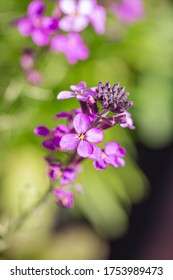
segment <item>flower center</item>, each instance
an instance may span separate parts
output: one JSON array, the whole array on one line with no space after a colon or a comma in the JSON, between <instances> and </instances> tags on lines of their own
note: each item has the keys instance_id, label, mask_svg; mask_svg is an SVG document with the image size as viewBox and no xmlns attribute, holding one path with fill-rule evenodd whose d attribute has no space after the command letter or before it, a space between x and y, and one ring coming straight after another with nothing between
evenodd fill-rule
<instances>
[{"instance_id":1,"label":"flower center","mask_svg":"<svg viewBox=\"0 0 173 280\"><path fill-rule=\"evenodd\" d=\"M85 139L85 135L83 134L78 134L78 137L80 140L84 140Z\"/></svg>"},{"instance_id":2,"label":"flower center","mask_svg":"<svg viewBox=\"0 0 173 280\"><path fill-rule=\"evenodd\" d=\"M103 152L102 152L100 157L102 158L100 159L104 159L106 156L107 155Z\"/></svg>"},{"instance_id":3,"label":"flower center","mask_svg":"<svg viewBox=\"0 0 173 280\"><path fill-rule=\"evenodd\" d=\"M62 171L60 170L57 171L58 178L61 178L62 176Z\"/></svg>"},{"instance_id":4,"label":"flower center","mask_svg":"<svg viewBox=\"0 0 173 280\"><path fill-rule=\"evenodd\" d=\"M79 91L75 91L75 94L78 95L82 95L83 94L83 90Z\"/></svg>"}]
</instances>

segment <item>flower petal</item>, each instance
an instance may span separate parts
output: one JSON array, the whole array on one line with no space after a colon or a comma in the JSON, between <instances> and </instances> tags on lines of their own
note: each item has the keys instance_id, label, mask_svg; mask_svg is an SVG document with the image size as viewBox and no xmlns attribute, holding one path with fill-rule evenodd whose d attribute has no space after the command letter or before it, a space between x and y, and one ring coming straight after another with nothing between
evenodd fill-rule
<instances>
[{"instance_id":1,"label":"flower petal","mask_svg":"<svg viewBox=\"0 0 173 280\"><path fill-rule=\"evenodd\" d=\"M93 26L96 32L96 33L100 34L104 34L105 32L106 17L106 13L104 8L101 6L97 6L97 7L94 12L95 13L90 14L90 19L91 23Z\"/></svg>"},{"instance_id":2,"label":"flower petal","mask_svg":"<svg viewBox=\"0 0 173 280\"><path fill-rule=\"evenodd\" d=\"M94 161L93 163L94 167L98 170L102 170L106 169L107 165L106 164L103 160L98 160L100 161Z\"/></svg>"},{"instance_id":3,"label":"flower petal","mask_svg":"<svg viewBox=\"0 0 173 280\"><path fill-rule=\"evenodd\" d=\"M73 27L74 17L69 15L70 16L65 16L59 20L59 28L64 31L66 32L70 32L73 31Z\"/></svg>"},{"instance_id":4,"label":"flower petal","mask_svg":"<svg viewBox=\"0 0 173 280\"><path fill-rule=\"evenodd\" d=\"M57 99L59 100L71 98L76 96L75 93L68 91L62 91L58 94Z\"/></svg>"},{"instance_id":5,"label":"flower petal","mask_svg":"<svg viewBox=\"0 0 173 280\"><path fill-rule=\"evenodd\" d=\"M93 146L88 142L84 140L81 140L78 146L77 151L78 155L84 158L86 158L90 156L91 153L92 155L93 150Z\"/></svg>"},{"instance_id":6,"label":"flower petal","mask_svg":"<svg viewBox=\"0 0 173 280\"><path fill-rule=\"evenodd\" d=\"M116 156L112 155L108 156L107 155L104 159L104 160L106 163L111 165L116 168L118 167L118 161Z\"/></svg>"},{"instance_id":7,"label":"flower petal","mask_svg":"<svg viewBox=\"0 0 173 280\"><path fill-rule=\"evenodd\" d=\"M99 128L94 128L90 129L88 132L87 130L86 136L86 140L93 143L99 143L103 141L104 136L103 131Z\"/></svg>"},{"instance_id":8,"label":"flower petal","mask_svg":"<svg viewBox=\"0 0 173 280\"><path fill-rule=\"evenodd\" d=\"M53 139L48 139L44 141L43 140L42 145L43 147L52 152L56 151L57 148L54 144L54 143Z\"/></svg>"},{"instance_id":9,"label":"flower petal","mask_svg":"<svg viewBox=\"0 0 173 280\"><path fill-rule=\"evenodd\" d=\"M49 44L50 38L48 34L44 30L40 29L36 29L32 32L31 36L34 43L39 46L45 46Z\"/></svg>"},{"instance_id":10,"label":"flower petal","mask_svg":"<svg viewBox=\"0 0 173 280\"><path fill-rule=\"evenodd\" d=\"M72 85L70 86L71 90L79 92L82 90L84 90L86 87L86 83L82 81L83 82L81 82L76 85Z\"/></svg>"},{"instance_id":11,"label":"flower petal","mask_svg":"<svg viewBox=\"0 0 173 280\"><path fill-rule=\"evenodd\" d=\"M124 149L121 147L120 146L117 142L111 142L107 143L105 147L105 151L106 155L110 155L121 156L125 156L126 152L125 149Z\"/></svg>"},{"instance_id":12,"label":"flower petal","mask_svg":"<svg viewBox=\"0 0 173 280\"><path fill-rule=\"evenodd\" d=\"M88 26L89 22L89 19L86 17L78 15L79 16L75 16L73 19L72 27L71 31L78 32L82 31L84 29Z\"/></svg>"},{"instance_id":13,"label":"flower petal","mask_svg":"<svg viewBox=\"0 0 173 280\"><path fill-rule=\"evenodd\" d=\"M100 160L102 152L102 150L98 147L94 145L92 145L93 147L93 152L89 157L90 159L95 160Z\"/></svg>"},{"instance_id":14,"label":"flower petal","mask_svg":"<svg viewBox=\"0 0 173 280\"><path fill-rule=\"evenodd\" d=\"M60 0L59 3L59 7L62 12L66 14L70 14L75 13L76 7L76 0Z\"/></svg>"},{"instance_id":15,"label":"flower petal","mask_svg":"<svg viewBox=\"0 0 173 280\"><path fill-rule=\"evenodd\" d=\"M17 26L19 31L21 34L21 35L26 36L30 36L33 30L33 28L32 24L30 20L26 18L21 18L23 19L20 19Z\"/></svg>"},{"instance_id":16,"label":"flower petal","mask_svg":"<svg viewBox=\"0 0 173 280\"><path fill-rule=\"evenodd\" d=\"M78 10L80 14L84 15L88 15L88 17L91 13L95 12L94 7L95 9L96 1L94 0L95 1L91 0L80 0L78 3Z\"/></svg>"},{"instance_id":17,"label":"flower petal","mask_svg":"<svg viewBox=\"0 0 173 280\"><path fill-rule=\"evenodd\" d=\"M64 150L72 150L76 148L79 142L79 140L76 134L70 133L72 134L67 134L62 137L60 143L60 147Z\"/></svg>"},{"instance_id":18,"label":"flower petal","mask_svg":"<svg viewBox=\"0 0 173 280\"><path fill-rule=\"evenodd\" d=\"M46 137L50 135L50 130L45 126L39 126L34 129L34 134L36 134L38 136L42 137Z\"/></svg>"},{"instance_id":19,"label":"flower petal","mask_svg":"<svg viewBox=\"0 0 173 280\"><path fill-rule=\"evenodd\" d=\"M89 127L91 122L89 116L85 114L81 113L79 114L77 114L74 119L73 121L73 125L77 133L82 134L80 133L85 133Z\"/></svg>"}]
</instances>

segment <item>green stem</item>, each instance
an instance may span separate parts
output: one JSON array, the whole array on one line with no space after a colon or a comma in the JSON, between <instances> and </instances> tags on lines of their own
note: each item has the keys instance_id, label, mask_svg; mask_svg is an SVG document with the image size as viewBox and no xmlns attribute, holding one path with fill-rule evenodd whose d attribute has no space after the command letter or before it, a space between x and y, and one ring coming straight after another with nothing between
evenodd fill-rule
<instances>
[{"instance_id":1,"label":"green stem","mask_svg":"<svg viewBox=\"0 0 173 280\"><path fill-rule=\"evenodd\" d=\"M28 217L43 203L49 194L52 187L50 184L50 189L49 187L43 195L34 203L30 209L25 212L13 223L9 229L2 237L3 239L7 241L11 236L13 234L20 228Z\"/></svg>"}]
</instances>

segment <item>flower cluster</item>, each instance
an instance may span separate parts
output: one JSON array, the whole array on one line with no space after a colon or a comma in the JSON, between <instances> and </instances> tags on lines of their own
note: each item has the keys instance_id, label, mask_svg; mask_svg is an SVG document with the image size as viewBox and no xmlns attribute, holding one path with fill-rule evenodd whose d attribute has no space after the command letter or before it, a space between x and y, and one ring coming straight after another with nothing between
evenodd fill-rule
<instances>
[{"instance_id":1,"label":"flower cluster","mask_svg":"<svg viewBox=\"0 0 173 280\"><path fill-rule=\"evenodd\" d=\"M112 88L109 82L105 84L101 82L98 83L98 87L87 88L85 82L80 82L79 84L70 86L71 91L61 91L57 97L58 100L72 98L76 98L81 107L70 112L60 112L55 117L55 121L64 119L66 123L59 124L51 130L45 126L38 126L33 130L36 135L45 138L42 143L43 147L53 153L57 153L54 155L48 155L46 159L48 166L48 176L54 185L53 194L57 197L59 206L70 208L73 206L74 195L72 192L72 188L76 189L74 181L77 177L78 172L81 170L82 161L87 158L93 161L94 168L98 170L105 170L108 164L115 168L126 165L124 158L127 152L116 142L109 142L102 148L96 144L103 142L104 136L104 130L112 127L118 124L124 127L129 127L130 129L134 129L133 121L130 114L126 110L133 106L133 102L126 100L129 94L124 92L126 88L122 87L117 82ZM59 183L59 187L57 187L57 182Z\"/></svg>"},{"instance_id":2,"label":"flower cluster","mask_svg":"<svg viewBox=\"0 0 173 280\"><path fill-rule=\"evenodd\" d=\"M107 12L109 11L113 12L120 21L127 23L131 23L140 19L144 15L143 0L129 0L115 1L108 3L98 4L97 0L60 0L55 2L54 8L49 16L45 15L46 9L45 3L41 0L32 0L27 7L27 14L22 17L12 22L18 29L21 35L27 37L31 37L32 41L38 46L43 47L47 47L47 50L57 53L63 53L70 64L74 64L81 60L86 60L89 56L89 50L83 39L81 32L90 25L92 26L94 31L98 34L104 34L106 30L106 24ZM28 81L39 81L38 73L34 70L28 74ZM102 6L105 4L106 7Z\"/></svg>"}]
</instances>

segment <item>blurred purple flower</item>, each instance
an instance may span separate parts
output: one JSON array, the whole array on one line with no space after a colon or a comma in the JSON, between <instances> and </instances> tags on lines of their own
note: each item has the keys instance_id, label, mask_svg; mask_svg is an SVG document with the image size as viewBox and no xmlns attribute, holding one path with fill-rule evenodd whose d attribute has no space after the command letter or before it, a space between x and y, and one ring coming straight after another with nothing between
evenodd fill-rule
<instances>
[{"instance_id":1,"label":"blurred purple flower","mask_svg":"<svg viewBox=\"0 0 173 280\"><path fill-rule=\"evenodd\" d=\"M43 82L43 78L41 74L37 71L33 69L29 70L31 71L26 72L26 78L28 82L34 85L39 85Z\"/></svg>"},{"instance_id":2,"label":"blurred purple flower","mask_svg":"<svg viewBox=\"0 0 173 280\"><path fill-rule=\"evenodd\" d=\"M58 164L52 163L53 164L49 164L48 172L49 178L53 181L57 180L58 178L60 181L60 183L62 186L67 184L72 181L76 179L77 175L77 173L74 169L69 167L67 168L62 168L62 164Z\"/></svg>"},{"instance_id":3,"label":"blurred purple flower","mask_svg":"<svg viewBox=\"0 0 173 280\"><path fill-rule=\"evenodd\" d=\"M70 33L66 35L57 35L52 39L50 48L51 48L52 51L57 52L63 52L67 58L69 63L72 64L78 63L76 62L79 60L85 60L87 59L89 55L89 51L86 45L84 44L83 39L81 35L76 33Z\"/></svg>"},{"instance_id":4,"label":"blurred purple flower","mask_svg":"<svg viewBox=\"0 0 173 280\"><path fill-rule=\"evenodd\" d=\"M43 16L44 11L45 9L45 5L42 1L38 0L33 0L28 6L27 12L27 16L17 20L16 24L21 35L26 36L31 36L33 41L36 45L43 46L45 46L49 44L51 34L55 32L58 28L58 21L56 18L52 17Z\"/></svg>"},{"instance_id":5,"label":"blurred purple flower","mask_svg":"<svg viewBox=\"0 0 173 280\"><path fill-rule=\"evenodd\" d=\"M80 1L72 0L60 0L59 2L59 6L61 10L66 16L63 17L59 22L59 27L64 31L69 32L73 31L75 32L79 32L86 28L90 22L92 24L96 32L102 34L105 32L105 26L106 14L105 9L101 6L97 5L97 1L95 0L78 0Z\"/></svg>"},{"instance_id":6,"label":"blurred purple flower","mask_svg":"<svg viewBox=\"0 0 173 280\"><path fill-rule=\"evenodd\" d=\"M100 129L95 127L88 130L89 127L91 123L90 117L88 115L84 114L80 114L76 115L73 121L73 125L76 132L76 134L74 133L67 134L62 137L60 143L60 147L64 150L73 150L77 148L77 151L78 155L84 158L89 157L89 155L93 153L93 145L90 143L98 143L102 142L103 138L103 131Z\"/></svg>"},{"instance_id":7,"label":"blurred purple flower","mask_svg":"<svg viewBox=\"0 0 173 280\"><path fill-rule=\"evenodd\" d=\"M46 137L47 139L42 142L42 146L46 149L52 152L56 151L60 146L59 145L61 139L64 134L69 133L69 129L66 125L62 124L61 124L56 127L57 128L52 129L52 131L47 128L48 127L43 126L39 126L34 129L34 133L38 136L42 137Z\"/></svg>"},{"instance_id":8,"label":"blurred purple flower","mask_svg":"<svg viewBox=\"0 0 173 280\"><path fill-rule=\"evenodd\" d=\"M66 99L76 97L77 100L83 101L87 101L89 96L93 96L97 93L94 90L90 89L86 89L86 84L85 82L81 82L76 85L71 85L70 87L72 91L63 91L59 92L58 96L57 97L58 100Z\"/></svg>"},{"instance_id":9,"label":"blurred purple flower","mask_svg":"<svg viewBox=\"0 0 173 280\"><path fill-rule=\"evenodd\" d=\"M57 201L58 205L64 208L72 208L74 203L74 194L67 191L63 189L57 189L57 188L53 190L53 194L57 197Z\"/></svg>"},{"instance_id":10,"label":"blurred purple flower","mask_svg":"<svg viewBox=\"0 0 173 280\"><path fill-rule=\"evenodd\" d=\"M33 68L34 64L34 54L32 50L30 49L24 49L20 59L20 64L23 70L24 69L26 71L31 70Z\"/></svg>"},{"instance_id":11,"label":"blurred purple flower","mask_svg":"<svg viewBox=\"0 0 173 280\"><path fill-rule=\"evenodd\" d=\"M144 16L144 13L143 0L123 0L121 1L116 3L112 3L111 8L115 13L118 19L123 22L127 23L131 23L136 21L140 19Z\"/></svg>"},{"instance_id":12,"label":"blurred purple flower","mask_svg":"<svg viewBox=\"0 0 173 280\"><path fill-rule=\"evenodd\" d=\"M97 170L101 170L106 169L107 165L107 164L111 165L115 168L117 168L119 166L124 166L125 164L125 162L123 158L126 154L126 153L125 149L120 146L117 142L110 142L106 144L105 149L101 149L95 145L94 148L93 154L90 155L89 158L94 160L94 166Z\"/></svg>"}]
</instances>

